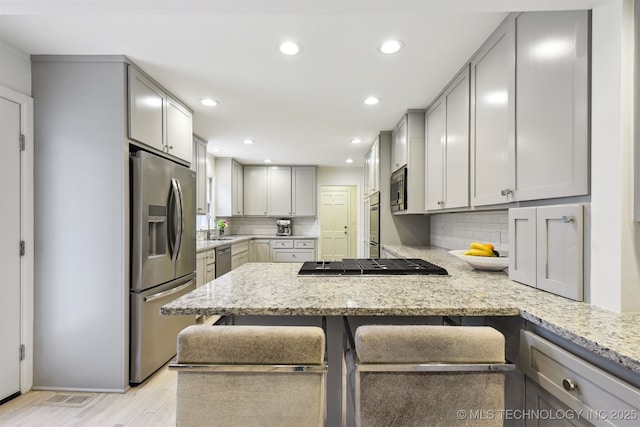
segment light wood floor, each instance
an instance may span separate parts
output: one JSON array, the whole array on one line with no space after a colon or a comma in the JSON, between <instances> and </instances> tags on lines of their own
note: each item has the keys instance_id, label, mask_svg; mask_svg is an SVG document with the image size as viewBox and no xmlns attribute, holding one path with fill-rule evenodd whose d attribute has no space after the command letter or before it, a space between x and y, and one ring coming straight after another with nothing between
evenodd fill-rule
<instances>
[{"instance_id":1,"label":"light wood floor","mask_svg":"<svg viewBox=\"0 0 640 427\"><path fill-rule=\"evenodd\" d=\"M110 426L114 427L165 426L175 426L176 396L176 372L170 371L164 366L142 385L130 388L126 393L100 393L83 407L67 407L43 406L38 404L57 393L49 391L34 391L28 392L0 406L0 426L56 427L61 426Z\"/></svg>"}]
</instances>

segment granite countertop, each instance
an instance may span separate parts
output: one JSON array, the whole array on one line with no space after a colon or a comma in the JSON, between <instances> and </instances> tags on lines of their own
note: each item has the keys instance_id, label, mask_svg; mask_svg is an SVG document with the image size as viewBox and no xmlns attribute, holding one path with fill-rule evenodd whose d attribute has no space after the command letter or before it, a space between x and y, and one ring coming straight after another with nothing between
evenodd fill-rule
<instances>
[{"instance_id":1,"label":"granite countertop","mask_svg":"<svg viewBox=\"0 0 640 427\"><path fill-rule=\"evenodd\" d=\"M299 235L287 236L265 235L224 235L222 239L204 240L196 240L196 252L201 252L221 246L248 241L255 239L269 239L273 240L278 239L311 239L316 240L318 236L305 236Z\"/></svg>"},{"instance_id":2,"label":"granite countertop","mask_svg":"<svg viewBox=\"0 0 640 427\"><path fill-rule=\"evenodd\" d=\"M384 249L397 257L422 258L448 269L450 276L345 276L341 277L297 276L301 263L249 263L218 278L162 307L160 313L170 315L310 315L333 316L351 315L436 316L519 316L586 349L624 366L640 375L640 313L615 313L586 303L574 301L526 286L510 280L506 272L484 272L475 270L443 249L426 247L389 246L384 244Z\"/></svg>"}]
</instances>

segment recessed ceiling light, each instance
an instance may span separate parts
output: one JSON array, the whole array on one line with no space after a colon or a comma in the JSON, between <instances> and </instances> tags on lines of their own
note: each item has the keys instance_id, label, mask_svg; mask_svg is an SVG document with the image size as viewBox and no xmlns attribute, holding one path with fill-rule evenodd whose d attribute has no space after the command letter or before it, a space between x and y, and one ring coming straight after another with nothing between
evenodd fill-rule
<instances>
[{"instance_id":1,"label":"recessed ceiling light","mask_svg":"<svg viewBox=\"0 0 640 427\"><path fill-rule=\"evenodd\" d=\"M349 158L347 160L346 158L346 163L352 163L354 162L353 159Z\"/></svg>"},{"instance_id":2,"label":"recessed ceiling light","mask_svg":"<svg viewBox=\"0 0 640 427\"><path fill-rule=\"evenodd\" d=\"M212 151L215 152L222 152L223 150L219 148L213 148Z\"/></svg>"},{"instance_id":3,"label":"recessed ceiling light","mask_svg":"<svg viewBox=\"0 0 640 427\"><path fill-rule=\"evenodd\" d=\"M359 144L363 141L359 138L354 138L349 141L353 144Z\"/></svg>"},{"instance_id":4,"label":"recessed ceiling light","mask_svg":"<svg viewBox=\"0 0 640 427\"><path fill-rule=\"evenodd\" d=\"M400 40L389 40L380 45L378 49L381 53L386 54L393 54L398 52L404 47L404 43Z\"/></svg>"},{"instance_id":5,"label":"recessed ceiling light","mask_svg":"<svg viewBox=\"0 0 640 427\"><path fill-rule=\"evenodd\" d=\"M202 104L206 106L214 106L218 105L218 102L216 100L209 98L203 98L201 101Z\"/></svg>"},{"instance_id":6,"label":"recessed ceiling light","mask_svg":"<svg viewBox=\"0 0 640 427\"><path fill-rule=\"evenodd\" d=\"M286 41L282 43L281 43L279 47L280 52L286 55L292 56L295 55L299 54L302 50L302 46L299 44L295 42L291 41Z\"/></svg>"},{"instance_id":7,"label":"recessed ceiling light","mask_svg":"<svg viewBox=\"0 0 640 427\"><path fill-rule=\"evenodd\" d=\"M241 141L245 144L250 145L254 143L255 141L251 139L248 138Z\"/></svg>"},{"instance_id":8,"label":"recessed ceiling light","mask_svg":"<svg viewBox=\"0 0 640 427\"><path fill-rule=\"evenodd\" d=\"M270 159L265 159L264 162L266 163L270 163L273 161Z\"/></svg>"},{"instance_id":9,"label":"recessed ceiling light","mask_svg":"<svg viewBox=\"0 0 640 427\"><path fill-rule=\"evenodd\" d=\"M375 105L379 103L381 99L375 96L370 96L364 99L364 103L367 105Z\"/></svg>"}]
</instances>

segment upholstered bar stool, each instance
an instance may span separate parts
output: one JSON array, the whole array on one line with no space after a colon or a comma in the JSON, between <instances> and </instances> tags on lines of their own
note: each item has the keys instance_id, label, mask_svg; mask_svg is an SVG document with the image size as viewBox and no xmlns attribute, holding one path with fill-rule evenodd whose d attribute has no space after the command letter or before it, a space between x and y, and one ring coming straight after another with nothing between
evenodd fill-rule
<instances>
[{"instance_id":1,"label":"upholstered bar stool","mask_svg":"<svg viewBox=\"0 0 640 427\"><path fill-rule=\"evenodd\" d=\"M415 426L502 425L502 415L500 411L504 409L504 370L514 369L513 365L505 364L505 337L495 329L488 327L413 325L366 325L358 328L355 334L355 388L355 413L357 425L362 427L381 426Z\"/></svg>"},{"instance_id":2,"label":"upholstered bar stool","mask_svg":"<svg viewBox=\"0 0 640 427\"><path fill-rule=\"evenodd\" d=\"M304 326L194 326L186 327L178 336L177 362L170 364L170 369L177 370L177 425L182 427L193 426L323 426L326 418L326 388L325 337L323 328Z\"/></svg>"}]
</instances>

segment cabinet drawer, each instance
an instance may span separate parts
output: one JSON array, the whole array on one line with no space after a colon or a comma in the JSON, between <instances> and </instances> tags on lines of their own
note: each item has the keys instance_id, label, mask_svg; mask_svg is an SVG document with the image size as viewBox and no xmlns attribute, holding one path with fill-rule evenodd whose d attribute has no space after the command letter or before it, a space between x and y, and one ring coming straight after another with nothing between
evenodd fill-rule
<instances>
[{"instance_id":1,"label":"cabinet drawer","mask_svg":"<svg viewBox=\"0 0 640 427\"><path fill-rule=\"evenodd\" d=\"M315 261L315 250L311 249L287 250L276 250L278 249L272 251L272 262L296 262Z\"/></svg>"},{"instance_id":2,"label":"cabinet drawer","mask_svg":"<svg viewBox=\"0 0 640 427\"><path fill-rule=\"evenodd\" d=\"M206 264L209 265L214 264L215 262L215 250L211 250L213 251L208 251L206 254Z\"/></svg>"},{"instance_id":3,"label":"cabinet drawer","mask_svg":"<svg viewBox=\"0 0 640 427\"><path fill-rule=\"evenodd\" d=\"M205 274L204 283L207 283L215 279L215 265L207 265L206 267Z\"/></svg>"},{"instance_id":4,"label":"cabinet drawer","mask_svg":"<svg viewBox=\"0 0 640 427\"><path fill-rule=\"evenodd\" d=\"M297 248L310 249L315 248L315 241L313 240L295 240L294 243L294 247Z\"/></svg>"},{"instance_id":5,"label":"cabinet drawer","mask_svg":"<svg viewBox=\"0 0 640 427\"><path fill-rule=\"evenodd\" d=\"M246 251L232 256L232 270L233 270L249 262L249 255L248 251Z\"/></svg>"},{"instance_id":6,"label":"cabinet drawer","mask_svg":"<svg viewBox=\"0 0 640 427\"><path fill-rule=\"evenodd\" d=\"M232 256L238 254L249 251L249 240L244 242L232 244L231 249Z\"/></svg>"},{"instance_id":7,"label":"cabinet drawer","mask_svg":"<svg viewBox=\"0 0 640 427\"><path fill-rule=\"evenodd\" d=\"M529 331L521 331L519 368L531 379L574 411L583 411L581 416L595 425L638 425L640 418L640 389L626 383Z\"/></svg>"},{"instance_id":8,"label":"cabinet drawer","mask_svg":"<svg viewBox=\"0 0 640 427\"><path fill-rule=\"evenodd\" d=\"M274 248L292 248L294 247L293 240L272 240L271 243L271 247Z\"/></svg>"}]
</instances>

